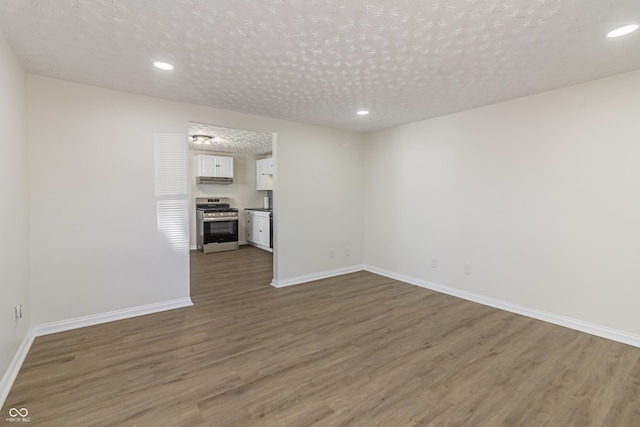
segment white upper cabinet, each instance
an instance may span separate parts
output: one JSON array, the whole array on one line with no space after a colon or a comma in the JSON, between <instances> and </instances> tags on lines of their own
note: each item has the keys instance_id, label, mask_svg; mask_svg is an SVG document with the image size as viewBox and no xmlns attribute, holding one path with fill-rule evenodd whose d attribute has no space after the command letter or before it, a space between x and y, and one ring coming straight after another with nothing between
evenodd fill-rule
<instances>
[{"instance_id":1,"label":"white upper cabinet","mask_svg":"<svg viewBox=\"0 0 640 427\"><path fill-rule=\"evenodd\" d=\"M233 180L233 157L206 155L197 155L197 183L231 183Z\"/></svg>"},{"instance_id":2,"label":"white upper cabinet","mask_svg":"<svg viewBox=\"0 0 640 427\"><path fill-rule=\"evenodd\" d=\"M228 178L233 178L233 157L228 157L216 156L216 166L218 169L216 176Z\"/></svg>"},{"instance_id":3,"label":"white upper cabinet","mask_svg":"<svg viewBox=\"0 0 640 427\"><path fill-rule=\"evenodd\" d=\"M274 171L273 158L267 158L265 159L261 159L256 161L256 190L273 190L273 175Z\"/></svg>"},{"instance_id":4,"label":"white upper cabinet","mask_svg":"<svg viewBox=\"0 0 640 427\"><path fill-rule=\"evenodd\" d=\"M207 155L198 155L198 166L197 177L213 177L215 173L216 168L215 167L215 157Z\"/></svg>"},{"instance_id":5,"label":"white upper cabinet","mask_svg":"<svg viewBox=\"0 0 640 427\"><path fill-rule=\"evenodd\" d=\"M266 159L261 159L263 160L264 170L265 174L269 174L273 175L274 171L273 158L268 158Z\"/></svg>"}]
</instances>

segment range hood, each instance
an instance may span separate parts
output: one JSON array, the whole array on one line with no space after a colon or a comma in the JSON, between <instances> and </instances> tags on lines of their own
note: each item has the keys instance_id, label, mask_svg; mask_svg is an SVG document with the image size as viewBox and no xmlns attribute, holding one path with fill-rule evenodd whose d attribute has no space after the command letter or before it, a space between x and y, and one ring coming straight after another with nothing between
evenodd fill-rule
<instances>
[{"instance_id":1,"label":"range hood","mask_svg":"<svg viewBox=\"0 0 640 427\"><path fill-rule=\"evenodd\" d=\"M199 184L229 184L233 183L233 178L231 177L217 177L201 176L197 176L196 179L196 183Z\"/></svg>"}]
</instances>

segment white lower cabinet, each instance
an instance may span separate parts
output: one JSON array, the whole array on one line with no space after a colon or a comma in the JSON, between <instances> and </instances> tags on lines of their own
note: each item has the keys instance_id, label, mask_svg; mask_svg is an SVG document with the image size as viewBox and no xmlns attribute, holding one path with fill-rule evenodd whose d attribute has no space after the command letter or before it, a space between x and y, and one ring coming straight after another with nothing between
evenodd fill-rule
<instances>
[{"instance_id":1,"label":"white lower cabinet","mask_svg":"<svg viewBox=\"0 0 640 427\"><path fill-rule=\"evenodd\" d=\"M271 216L270 212L262 211L246 210L246 222L245 226L247 241L250 244L265 250L272 251L271 246Z\"/></svg>"}]
</instances>

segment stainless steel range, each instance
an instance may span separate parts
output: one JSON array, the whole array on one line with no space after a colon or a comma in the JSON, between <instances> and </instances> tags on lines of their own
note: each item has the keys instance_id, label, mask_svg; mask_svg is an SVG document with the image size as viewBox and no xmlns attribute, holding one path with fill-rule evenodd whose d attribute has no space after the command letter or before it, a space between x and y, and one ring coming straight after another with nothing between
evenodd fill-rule
<instances>
[{"instance_id":1,"label":"stainless steel range","mask_svg":"<svg viewBox=\"0 0 640 427\"><path fill-rule=\"evenodd\" d=\"M219 198L196 198L196 219L197 249L204 253L208 253L235 250L239 249L238 232L238 209L230 207L230 199L221 197Z\"/></svg>"}]
</instances>

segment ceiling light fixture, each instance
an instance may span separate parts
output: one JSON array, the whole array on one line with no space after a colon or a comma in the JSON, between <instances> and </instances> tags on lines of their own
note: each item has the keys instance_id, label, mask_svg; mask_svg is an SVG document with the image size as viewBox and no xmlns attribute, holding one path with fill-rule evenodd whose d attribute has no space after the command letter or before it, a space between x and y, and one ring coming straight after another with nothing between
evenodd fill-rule
<instances>
[{"instance_id":1,"label":"ceiling light fixture","mask_svg":"<svg viewBox=\"0 0 640 427\"><path fill-rule=\"evenodd\" d=\"M629 25L623 26L607 32L605 36L609 38L613 38L623 36L631 33L635 31L639 28L639 24L631 24Z\"/></svg>"},{"instance_id":2,"label":"ceiling light fixture","mask_svg":"<svg viewBox=\"0 0 640 427\"><path fill-rule=\"evenodd\" d=\"M153 63L153 65L157 68L166 71L170 71L174 69L174 66L171 64L164 62L158 61Z\"/></svg>"},{"instance_id":3,"label":"ceiling light fixture","mask_svg":"<svg viewBox=\"0 0 640 427\"><path fill-rule=\"evenodd\" d=\"M369 114L369 111L367 110L361 110L357 111L357 114L361 116L364 116Z\"/></svg>"},{"instance_id":4,"label":"ceiling light fixture","mask_svg":"<svg viewBox=\"0 0 640 427\"><path fill-rule=\"evenodd\" d=\"M196 135L192 135L193 142L197 144L210 144L213 137L209 135L202 134L198 134Z\"/></svg>"}]
</instances>

